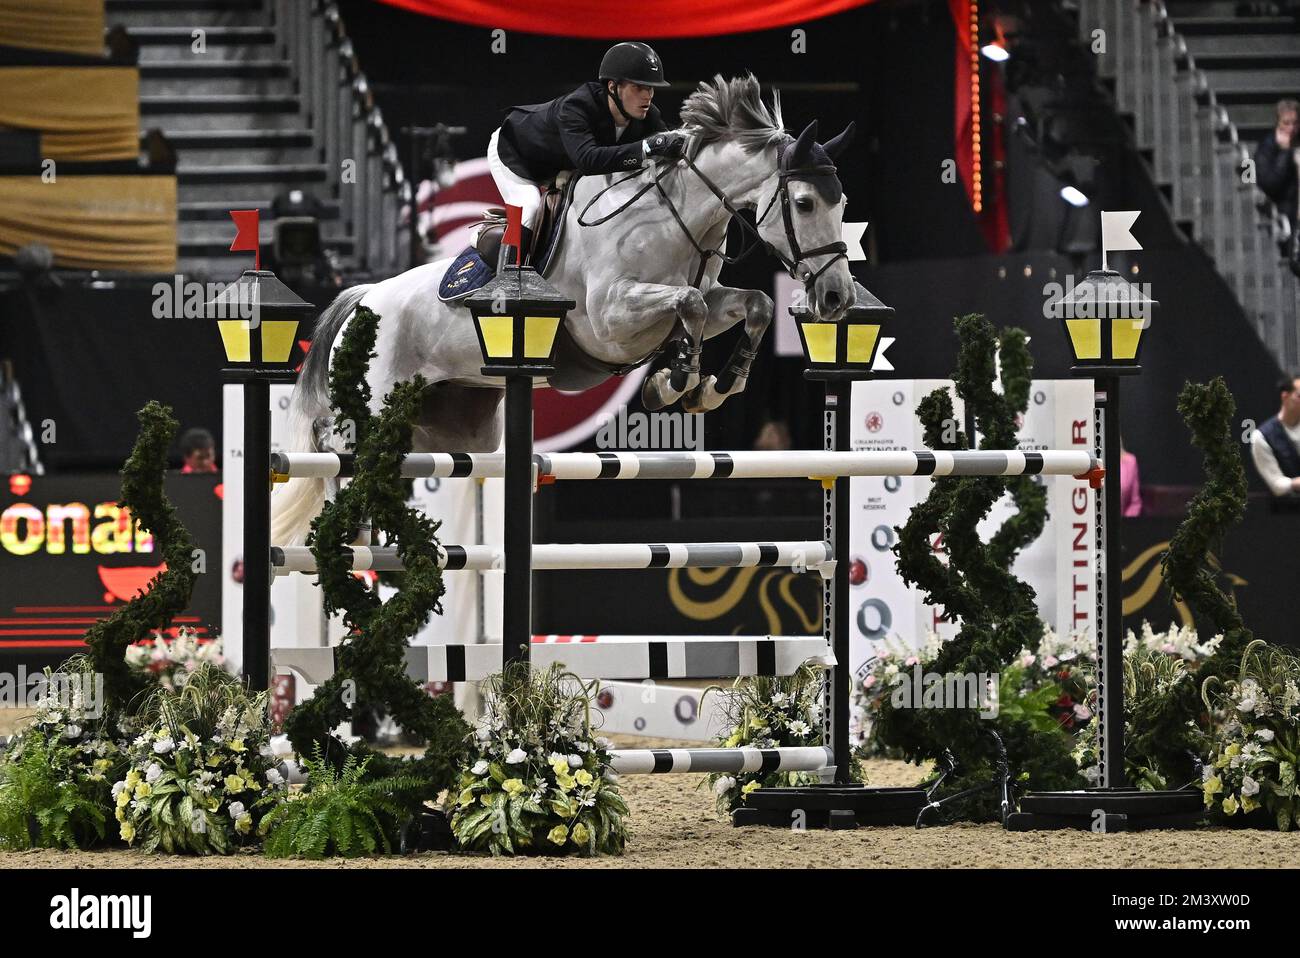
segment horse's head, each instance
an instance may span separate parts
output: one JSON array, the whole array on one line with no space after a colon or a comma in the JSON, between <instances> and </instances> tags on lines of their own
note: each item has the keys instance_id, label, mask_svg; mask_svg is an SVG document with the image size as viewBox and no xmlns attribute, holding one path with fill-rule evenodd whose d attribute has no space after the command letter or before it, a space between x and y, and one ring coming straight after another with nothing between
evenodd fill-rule
<instances>
[{"instance_id":1,"label":"horse's head","mask_svg":"<svg viewBox=\"0 0 1300 958\"><path fill-rule=\"evenodd\" d=\"M757 220L760 235L795 278L804 282L808 305L819 320L839 320L854 300L854 282L848 266L842 228L845 199L834 161L853 138L854 123L825 144L817 143L817 121L811 122L797 138L778 147L777 169L763 187Z\"/></svg>"}]
</instances>

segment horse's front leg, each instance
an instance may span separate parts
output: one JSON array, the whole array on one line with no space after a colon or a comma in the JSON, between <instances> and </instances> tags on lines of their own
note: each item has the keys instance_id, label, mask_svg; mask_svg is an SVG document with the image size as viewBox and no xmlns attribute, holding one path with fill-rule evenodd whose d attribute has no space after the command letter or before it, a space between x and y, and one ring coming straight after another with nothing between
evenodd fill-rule
<instances>
[{"instance_id":1,"label":"horse's front leg","mask_svg":"<svg viewBox=\"0 0 1300 958\"><path fill-rule=\"evenodd\" d=\"M743 391L760 343L773 318L774 308L772 299L764 292L714 285L704 297L709 311L705 329L705 338L711 338L744 320L744 336L737 341L727 365L716 375L707 375L683 400L683 409L690 413L699 413L715 409L729 396Z\"/></svg>"},{"instance_id":2,"label":"horse's front leg","mask_svg":"<svg viewBox=\"0 0 1300 958\"><path fill-rule=\"evenodd\" d=\"M647 376L642 388L642 402L647 410L659 410L674 402L699 383L699 361L706 321L709 313L703 294L693 287L625 281L610 288L602 315L603 325L632 324L642 328L671 321L685 330L685 338L674 351L668 367Z\"/></svg>"}]
</instances>

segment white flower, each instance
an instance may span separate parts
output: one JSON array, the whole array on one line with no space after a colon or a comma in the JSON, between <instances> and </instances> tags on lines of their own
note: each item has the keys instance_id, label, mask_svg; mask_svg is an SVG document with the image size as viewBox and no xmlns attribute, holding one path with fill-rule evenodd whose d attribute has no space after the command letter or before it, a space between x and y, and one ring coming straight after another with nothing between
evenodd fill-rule
<instances>
[{"instance_id":1,"label":"white flower","mask_svg":"<svg viewBox=\"0 0 1300 958\"><path fill-rule=\"evenodd\" d=\"M277 768L271 768L266 771L265 776L269 785L277 786L283 783L283 777Z\"/></svg>"},{"instance_id":2,"label":"white flower","mask_svg":"<svg viewBox=\"0 0 1300 958\"><path fill-rule=\"evenodd\" d=\"M491 737L491 729L485 726L478 728L476 735L477 739L481 742L487 742Z\"/></svg>"},{"instance_id":3,"label":"white flower","mask_svg":"<svg viewBox=\"0 0 1300 958\"><path fill-rule=\"evenodd\" d=\"M206 817L200 814L191 823L191 831L195 834L203 834L206 830Z\"/></svg>"},{"instance_id":4,"label":"white flower","mask_svg":"<svg viewBox=\"0 0 1300 958\"><path fill-rule=\"evenodd\" d=\"M1242 796L1252 796L1259 793L1260 789L1260 785L1247 774L1243 779L1241 790Z\"/></svg>"},{"instance_id":5,"label":"white flower","mask_svg":"<svg viewBox=\"0 0 1300 958\"><path fill-rule=\"evenodd\" d=\"M794 720L789 725L789 730L794 734L798 736L803 736L810 733L811 727L806 723L801 720Z\"/></svg>"},{"instance_id":6,"label":"white flower","mask_svg":"<svg viewBox=\"0 0 1300 958\"><path fill-rule=\"evenodd\" d=\"M82 728L79 726L74 724L70 724L65 727L63 734L65 738L72 739L79 737L82 733Z\"/></svg>"},{"instance_id":7,"label":"white flower","mask_svg":"<svg viewBox=\"0 0 1300 958\"><path fill-rule=\"evenodd\" d=\"M505 759L506 764L518 764L526 761L527 755L523 749L516 748L509 753Z\"/></svg>"},{"instance_id":8,"label":"white flower","mask_svg":"<svg viewBox=\"0 0 1300 958\"><path fill-rule=\"evenodd\" d=\"M485 774L489 767L489 762L484 759L480 759L471 767L471 773L476 776L481 776Z\"/></svg>"},{"instance_id":9,"label":"white flower","mask_svg":"<svg viewBox=\"0 0 1300 958\"><path fill-rule=\"evenodd\" d=\"M153 745L153 751L157 754L163 755L172 751L175 747L174 741L169 737L164 737L155 741Z\"/></svg>"},{"instance_id":10,"label":"white flower","mask_svg":"<svg viewBox=\"0 0 1300 958\"><path fill-rule=\"evenodd\" d=\"M1247 697L1242 699L1237 706L1238 711L1248 714L1254 712L1256 706L1256 702L1254 698Z\"/></svg>"},{"instance_id":11,"label":"white flower","mask_svg":"<svg viewBox=\"0 0 1300 958\"><path fill-rule=\"evenodd\" d=\"M1081 703L1076 703L1073 708L1074 716L1081 721L1087 721L1092 717L1092 713L1088 706Z\"/></svg>"},{"instance_id":12,"label":"white flower","mask_svg":"<svg viewBox=\"0 0 1300 958\"><path fill-rule=\"evenodd\" d=\"M579 741L574 743L575 750L580 753L586 753L591 750L591 746L585 741Z\"/></svg>"},{"instance_id":13,"label":"white flower","mask_svg":"<svg viewBox=\"0 0 1300 958\"><path fill-rule=\"evenodd\" d=\"M724 775L717 780L714 786L714 792L719 798L736 786L736 779L730 776Z\"/></svg>"},{"instance_id":14,"label":"white flower","mask_svg":"<svg viewBox=\"0 0 1300 958\"><path fill-rule=\"evenodd\" d=\"M609 750L613 745L613 741L605 737L598 737L596 740L597 747L603 750Z\"/></svg>"},{"instance_id":15,"label":"white flower","mask_svg":"<svg viewBox=\"0 0 1300 958\"><path fill-rule=\"evenodd\" d=\"M125 789L126 785L125 781L117 781L112 787L111 794L114 799Z\"/></svg>"},{"instance_id":16,"label":"white flower","mask_svg":"<svg viewBox=\"0 0 1300 958\"><path fill-rule=\"evenodd\" d=\"M578 768L583 766L583 758L577 754L571 754L566 757L570 768Z\"/></svg>"},{"instance_id":17,"label":"white flower","mask_svg":"<svg viewBox=\"0 0 1300 958\"><path fill-rule=\"evenodd\" d=\"M162 767L156 763L150 763L146 770L145 779L150 784L154 783L162 774Z\"/></svg>"},{"instance_id":18,"label":"white flower","mask_svg":"<svg viewBox=\"0 0 1300 958\"><path fill-rule=\"evenodd\" d=\"M1262 742L1270 742L1274 740L1275 734L1273 730L1269 729L1260 729L1255 732L1255 734Z\"/></svg>"},{"instance_id":19,"label":"white flower","mask_svg":"<svg viewBox=\"0 0 1300 958\"><path fill-rule=\"evenodd\" d=\"M1043 666L1046 668L1050 668L1058 664L1059 660L1055 656L1049 655L1043 659Z\"/></svg>"}]
</instances>

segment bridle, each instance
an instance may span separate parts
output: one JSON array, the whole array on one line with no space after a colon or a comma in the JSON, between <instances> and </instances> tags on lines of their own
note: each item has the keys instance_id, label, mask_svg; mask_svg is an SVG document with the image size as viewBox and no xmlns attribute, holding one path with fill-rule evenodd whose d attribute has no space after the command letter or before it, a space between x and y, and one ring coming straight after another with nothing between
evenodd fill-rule
<instances>
[{"instance_id":1,"label":"bridle","mask_svg":"<svg viewBox=\"0 0 1300 958\"><path fill-rule=\"evenodd\" d=\"M652 189L657 189L673 217L701 258L692 285L699 288L710 258L716 257L728 265L741 262L760 246L779 260L793 280L799 281L798 268L808 258L820 255L834 254L821 268L809 273L802 281L809 290L820 275L841 258L847 259L847 245L843 240L808 250L802 250L795 234L788 184L790 180L836 174L836 167L832 164L822 164L783 170L784 148L778 158L778 185L763 211L752 226L741 216L740 212L719 187L700 170L689 156L682 156L683 161L710 190L730 215L753 240L736 255L729 257L722 250L726 237L717 249L706 249L696 240L661 184L662 180L677 167L675 163L669 164L622 205L594 222L585 222L584 217L593 205L610 190L641 175L639 171L612 183L592 197L578 216L579 225L585 227L601 225L621 213ZM779 197L785 235L791 253L789 256L761 237L759 229Z\"/></svg>"}]
</instances>

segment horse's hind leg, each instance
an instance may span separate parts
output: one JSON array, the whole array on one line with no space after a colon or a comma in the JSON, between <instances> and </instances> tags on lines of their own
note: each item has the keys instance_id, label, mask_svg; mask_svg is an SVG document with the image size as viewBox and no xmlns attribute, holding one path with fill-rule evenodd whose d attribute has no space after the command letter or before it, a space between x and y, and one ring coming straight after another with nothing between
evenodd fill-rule
<instances>
[{"instance_id":1,"label":"horse's hind leg","mask_svg":"<svg viewBox=\"0 0 1300 958\"><path fill-rule=\"evenodd\" d=\"M761 291L740 289L714 285L705 296L709 314L705 329L705 338L711 338L744 319L744 336L737 341L727 365L716 376L708 375L682 399L683 409L689 413L699 413L715 409L729 396L743 391L761 341L773 318L774 308L771 298Z\"/></svg>"}]
</instances>

